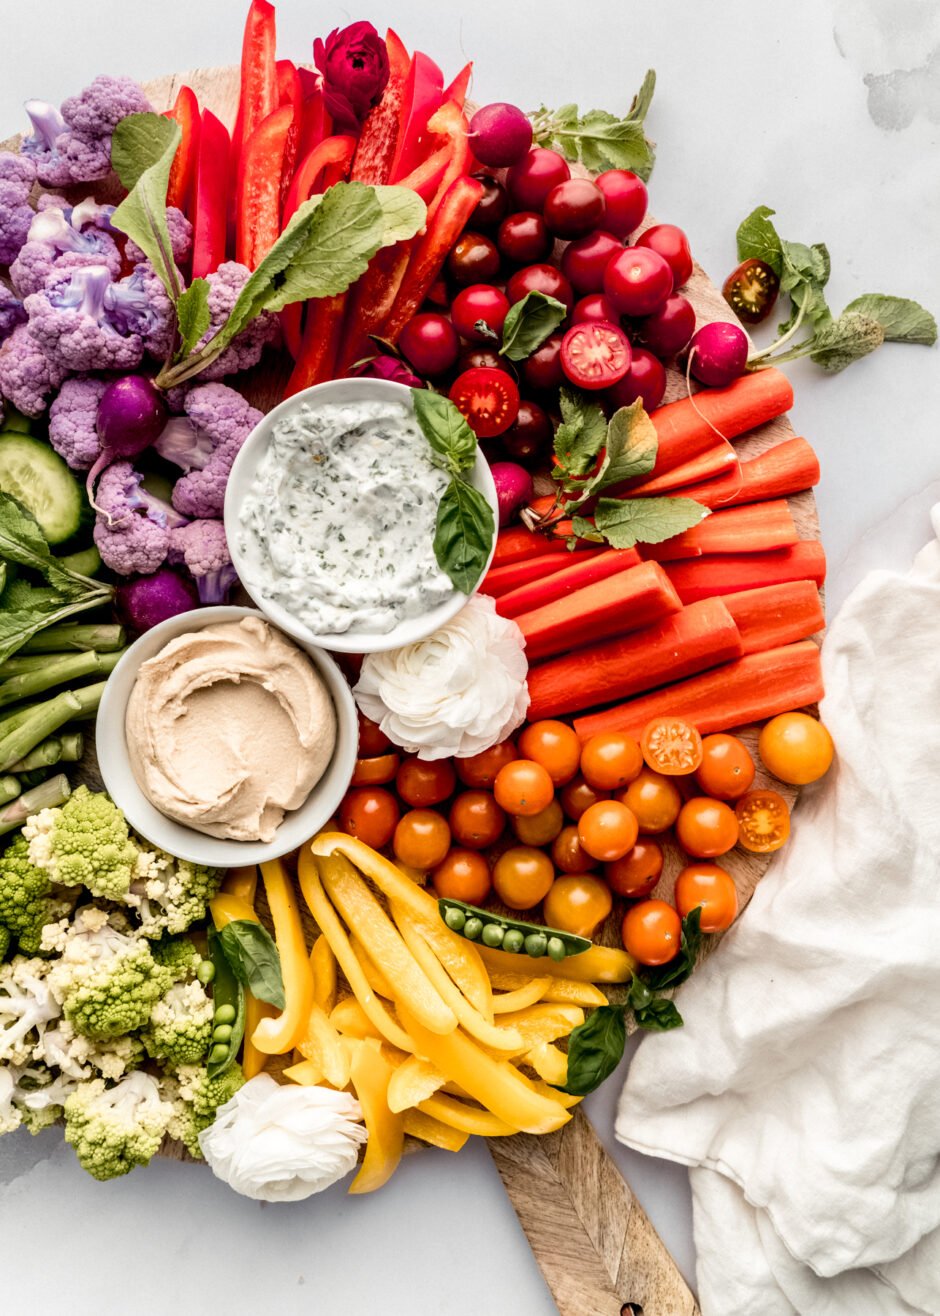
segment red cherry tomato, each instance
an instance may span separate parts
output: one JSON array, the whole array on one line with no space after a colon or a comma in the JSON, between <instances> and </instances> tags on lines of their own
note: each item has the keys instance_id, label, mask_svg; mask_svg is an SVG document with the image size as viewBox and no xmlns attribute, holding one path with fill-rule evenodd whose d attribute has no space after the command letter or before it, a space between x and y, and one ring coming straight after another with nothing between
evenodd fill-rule
<instances>
[{"instance_id":1,"label":"red cherry tomato","mask_svg":"<svg viewBox=\"0 0 940 1316\"><path fill-rule=\"evenodd\" d=\"M728 734L714 734L703 738L703 759L696 772L696 780L703 793L718 800L736 801L750 789L755 776L755 765L747 746L738 738Z\"/></svg>"},{"instance_id":2,"label":"red cherry tomato","mask_svg":"<svg viewBox=\"0 0 940 1316\"><path fill-rule=\"evenodd\" d=\"M494 242L483 234L466 231L457 240L447 257L447 272L454 281L462 285L471 285L475 283L491 281L498 275L500 267L500 254Z\"/></svg>"},{"instance_id":3,"label":"red cherry tomato","mask_svg":"<svg viewBox=\"0 0 940 1316\"><path fill-rule=\"evenodd\" d=\"M353 787L382 785L394 779L399 765L399 755L394 753L375 757L357 759L356 765L350 783Z\"/></svg>"},{"instance_id":4,"label":"red cherry tomato","mask_svg":"<svg viewBox=\"0 0 940 1316\"><path fill-rule=\"evenodd\" d=\"M606 207L604 194L593 181L578 176L557 184L547 196L543 206L543 214L549 231L559 237L567 239L577 238L589 233L601 223Z\"/></svg>"},{"instance_id":5,"label":"red cherry tomato","mask_svg":"<svg viewBox=\"0 0 940 1316\"><path fill-rule=\"evenodd\" d=\"M398 344L403 354L415 370L420 374L432 377L445 373L455 365L459 351L459 339L451 321L441 314L429 312L415 316L403 329Z\"/></svg>"},{"instance_id":6,"label":"red cherry tomato","mask_svg":"<svg viewBox=\"0 0 940 1316\"><path fill-rule=\"evenodd\" d=\"M494 795L499 806L513 816L521 815L530 816L540 813L547 808L554 796L554 787L551 777L545 767L533 760L517 759L500 769L494 784Z\"/></svg>"},{"instance_id":7,"label":"red cherry tomato","mask_svg":"<svg viewBox=\"0 0 940 1316\"><path fill-rule=\"evenodd\" d=\"M581 754L581 771L588 785L597 791L623 790L640 775L644 762L639 745L635 739L622 733L610 732L596 734L584 744Z\"/></svg>"},{"instance_id":8,"label":"red cherry tomato","mask_svg":"<svg viewBox=\"0 0 940 1316\"><path fill-rule=\"evenodd\" d=\"M534 147L524 157L509 169L506 180L510 195L518 208L530 210L540 210L553 187L570 178L570 169L564 158L557 152L545 148Z\"/></svg>"},{"instance_id":9,"label":"red cherry tomato","mask_svg":"<svg viewBox=\"0 0 940 1316\"><path fill-rule=\"evenodd\" d=\"M656 842L644 839L638 841L626 854L619 859L605 865L604 874L607 883L616 894L629 899L641 899L649 895L655 888L663 871L664 861L663 851Z\"/></svg>"},{"instance_id":10,"label":"red cherry tomato","mask_svg":"<svg viewBox=\"0 0 940 1316\"><path fill-rule=\"evenodd\" d=\"M603 230L598 230L567 244L561 259L561 270L578 294L599 293L603 290L604 271L611 258L623 249L620 240L610 233Z\"/></svg>"},{"instance_id":11,"label":"red cherry tomato","mask_svg":"<svg viewBox=\"0 0 940 1316\"><path fill-rule=\"evenodd\" d=\"M515 422L502 438L503 446L508 456L524 464L540 460L547 452L550 446L553 434L553 429L550 419L542 407L526 399L521 399L519 407L519 411Z\"/></svg>"},{"instance_id":12,"label":"red cherry tomato","mask_svg":"<svg viewBox=\"0 0 940 1316\"><path fill-rule=\"evenodd\" d=\"M622 330L615 324L587 323L574 326L564 335L561 348L561 364L566 377L577 387L592 390L610 387L624 377L630 368L632 356L630 344Z\"/></svg>"},{"instance_id":13,"label":"red cherry tomato","mask_svg":"<svg viewBox=\"0 0 940 1316\"><path fill-rule=\"evenodd\" d=\"M601 800L610 798L609 792L602 790L598 790L589 785L583 776L578 776L562 788L560 797L563 808L568 817L577 822L589 807Z\"/></svg>"},{"instance_id":14,"label":"red cherry tomato","mask_svg":"<svg viewBox=\"0 0 940 1316\"><path fill-rule=\"evenodd\" d=\"M459 373L475 368L484 367L505 370L508 374L508 364L505 358L501 356L494 349L481 346L468 346L463 348L458 358L457 369ZM486 341L493 343L492 338Z\"/></svg>"},{"instance_id":15,"label":"red cherry tomato","mask_svg":"<svg viewBox=\"0 0 940 1316\"><path fill-rule=\"evenodd\" d=\"M506 740L475 755L455 759L455 765L458 777L466 786L476 789L492 789L497 775L502 767L520 757L512 740Z\"/></svg>"},{"instance_id":16,"label":"red cherry tomato","mask_svg":"<svg viewBox=\"0 0 940 1316\"><path fill-rule=\"evenodd\" d=\"M489 791L475 790L458 795L450 809L449 822L454 838L460 845L476 850L483 849L495 843L503 833L506 821L505 813Z\"/></svg>"},{"instance_id":17,"label":"red cherry tomato","mask_svg":"<svg viewBox=\"0 0 940 1316\"><path fill-rule=\"evenodd\" d=\"M505 187L496 179L484 173L473 176L483 185L483 194L468 222L471 230L496 228L508 213L509 199Z\"/></svg>"},{"instance_id":18,"label":"red cherry tomato","mask_svg":"<svg viewBox=\"0 0 940 1316\"><path fill-rule=\"evenodd\" d=\"M688 344L695 330L696 316L690 302L681 294L673 293L654 314L638 322L637 331L644 343L659 357L664 360L672 358Z\"/></svg>"},{"instance_id":19,"label":"red cherry tomato","mask_svg":"<svg viewBox=\"0 0 940 1316\"><path fill-rule=\"evenodd\" d=\"M358 714L359 734L359 756L364 757L372 757L382 754L391 747L392 743L377 724L360 712Z\"/></svg>"},{"instance_id":20,"label":"red cherry tomato","mask_svg":"<svg viewBox=\"0 0 940 1316\"><path fill-rule=\"evenodd\" d=\"M769 316L776 302L779 290L779 278L773 269L765 262L757 258L749 258L736 267L723 286L723 296L742 322L749 325L758 324Z\"/></svg>"},{"instance_id":21,"label":"red cherry tomato","mask_svg":"<svg viewBox=\"0 0 940 1316\"><path fill-rule=\"evenodd\" d=\"M645 231L636 241L636 246L654 251L663 257L669 265L673 275L673 288L676 289L685 284L691 275L693 267L692 255L686 234L679 227L669 224L658 224Z\"/></svg>"},{"instance_id":22,"label":"red cherry tomato","mask_svg":"<svg viewBox=\"0 0 940 1316\"><path fill-rule=\"evenodd\" d=\"M582 847L577 825L570 825L562 828L552 844L552 858L555 865L562 873L584 873L596 867L596 860Z\"/></svg>"},{"instance_id":23,"label":"red cherry tomato","mask_svg":"<svg viewBox=\"0 0 940 1316\"><path fill-rule=\"evenodd\" d=\"M696 858L715 858L727 853L738 842L739 826L734 812L728 804L705 797L693 797L683 805L676 822L676 837L679 844L686 853Z\"/></svg>"},{"instance_id":24,"label":"red cherry tomato","mask_svg":"<svg viewBox=\"0 0 940 1316\"><path fill-rule=\"evenodd\" d=\"M500 370L480 368L464 372L455 381L450 390L449 396L479 438L492 438L507 431L517 418L520 400L518 387L510 375Z\"/></svg>"},{"instance_id":25,"label":"red cherry tomato","mask_svg":"<svg viewBox=\"0 0 940 1316\"><path fill-rule=\"evenodd\" d=\"M383 849L392 839L400 814L398 802L389 791L379 788L355 788L348 792L339 809L339 821L341 830L360 839L374 849Z\"/></svg>"},{"instance_id":26,"label":"red cherry tomato","mask_svg":"<svg viewBox=\"0 0 940 1316\"><path fill-rule=\"evenodd\" d=\"M410 756L399 766L396 777L396 789L402 801L413 808L437 805L448 799L455 789L456 776L452 762L447 759L429 761Z\"/></svg>"},{"instance_id":27,"label":"red cherry tomato","mask_svg":"<svg viewBox=\"0 0 940 1316\"><path fill-rule=\"evenodd\" d=\"M521 300L531 291L537 291L563 302L569 312L572 308L574 303L573 291L566 277L552 265L541 263L527 266L513 274L506 287L506 294L511 305Z\"/></svg>"},{"instance_id":28,"label":"red cherry tomato","mask_svg":"<svg viewBox=\"0 0 940 1316\"><path fill-rule=\"evenodd\" d=\"M560 333L553 333L522 364L523 380L529 388L538 392L549 393L558 388L563 381L564 375L561 359L561 347L564 336Z\"/></svg>"},{"instance_id":29,"label":"red cherry tomato","mask_svg":"<svg viewBox=\"0 0 940 1316\"><path fill-rule=\"evenodd\" d=\"M433 810L415 809L404 814L396 825L393 838L394 853L401 863L413 868L425 870L437 867L444 859L450 848L451 835L449 826L442 816Z\"/></svg>"},{"instance_id":30,"label":"red cherry tomato","mask_svg":"<svg viewBox=\"0 0 940 1316\"><path fill-rule=\"evenodd\" d=\"M592 293L581 298L574 306L571 317L573 324L603 321L601 322L617 323L619 317L615 308L608 298L602 293Z\"/></svg>"},{"instance_id":31,"label":"red cherry tomato","mask_svg":"<svg viewBox=\"0 0 940 1316\"><path fill-rule=\"evenodd\" d=\"M624 249L609 261L604 274L604 292L621 314L636 317L651 315L667 300L673 290L673 272L665 258L652 248L635 246Z\"/></svg>"},{"instance_id":32,"label":"red cherry tomato","mask_svg":"<svg viewBox=\"0 0 940 1316\"><path fill-rule=\"evenodd\" d=\"M508 260L520 265L545 261L552 249L553 241L541 214L535 211L521 211L507 216L500 225L497 236L497 244L502 255Z\"/></svg>"},{"instance_id":33,"label":"red cherry tomato","mask_svg":"<svg viewBox=\"0 0 940 1316\"><path fill-rule=\"evenodd\" d=\"M504 322L510 308L509 302L504 293L488 284L479 283L467 287L456 295L450 309L454 328L461 337L472 343L493 343L500 336ZM476 326L482 320L491 334L479 331Z\"/></svg>"},{"instance_id":34,"label":"red cherry tomato","mask_svg":"<svg viewBox=\"0 0 940 1316\"><path fill-rule=\"evenodd\" d=\"M604 195L606 203L604 221L606 230L621 238L626 238L638 227L646 213L648 196L645 184L636 174L626 170L610 170L598 175L595 182Z\"/></svg>"},{"instance_id":35,"label":"red cherry tomato","mask_svg":"<svg viewBox=\"0 0 940 1316\"><path fill-rule=\"evenodd\" d=\"M612 862L623 857L636 843L638 836L638 824L636 818L628 807L620 800L601 800L584 812L578 823L578 834L582 848L599 861Z\"/></svg>"},{"instance_id":36,"label":"red cherry tomato","mask_svg":"<svg viewBox=\"0 0 940 1316\"><path fill-rule=\"evenodd\" d=\"M647 413L653 411L662 401L666 386L666 373L660 360L646 349L633 346L630 370L610 390L608 395L614 408L628 406L640 398Z\"/></svg>"}]
</instances>

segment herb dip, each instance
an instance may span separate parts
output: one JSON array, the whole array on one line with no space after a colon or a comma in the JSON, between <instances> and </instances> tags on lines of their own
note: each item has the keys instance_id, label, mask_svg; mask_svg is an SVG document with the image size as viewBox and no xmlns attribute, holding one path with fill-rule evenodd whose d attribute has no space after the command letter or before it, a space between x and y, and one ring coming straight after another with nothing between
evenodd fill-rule
<instances>
[{"instance_id":1,"label":"herb dip","mask_svg":"<svg viewBox=\"0 0 940 1316\"><path fill-rule=\"evenodd\" d=\"M277 423L238 514L237 544L248 565L246 586L279 605L319 635L357 629L386 634L402 620L419 616L450 598L455 587L436 563L433 546L438 505L450 478L432 459L432 451L407 403L393 401L362 401L306 405Z\"/></svg>"}]
</instances>

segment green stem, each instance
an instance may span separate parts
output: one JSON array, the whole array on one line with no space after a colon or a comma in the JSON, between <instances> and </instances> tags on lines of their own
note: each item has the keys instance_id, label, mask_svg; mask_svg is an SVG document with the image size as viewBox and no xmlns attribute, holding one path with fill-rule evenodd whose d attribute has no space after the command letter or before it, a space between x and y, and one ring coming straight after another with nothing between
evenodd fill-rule
<instances>
[{"instance_id":1,"label":"green stem","mask_svg":"<svg viewBox=\"0 0 940 1316\"><path fill-rule=\"evenodd\" d=\"M18 652L22 654L53 653L64 650L110 652L123 648L126 643L126 632L122 626L115 624L73 624L47 627L29 639Z\"/></svg>"},{"instance_id":2,"label":"green stem","mask_svg":"<svg viewBox=\"0 0 940 1316\"><path fill-rule=\"evenodd\" d=\"M45 808L55 808L65 803L71 792L68 780L63 773L42 783L33 789L21 795L0 811L0 834L5 834L21 826L32 815Z\"/></svg>"},{"instance_id":3,"label":"green stem","mask_svg":"<svg viewBox=\"0 0 940 1316\"><path fill-rule=\"evenodd\" d=\"M776 352L798 332L804 318L807 304L805 299L798 310L796 318L788 331L782 335L768 347L749 356L746 364L749 369L764 362Z\"/></svg>"},{"instance_id":4,"label":"green stem","mask_svg":"<svg viewBox=\"0 0 940 1316\"><path fill-rule=\"evenodd\" d=\"M93 651L71 653L56 659L50 659L43 668L11 677L0 684L0 707L15 703L48 690L74 682L86 677L108 675L114 668L122 655L123 650L101 655Z\"/></svg>"},{"instance_id":5,"label":"green stem","mask_svg":"<svg viewBox=\"0 0 940 1316\"><path fill-rule=\"evenodd\" d=\"M22 791L22 787L20 781L14 776L7 775L0 778L0 804L6 804L18 797Z\"/></svg>"},{"instance_id":6,"label":"green stem","mask_svg":"<svg viewBox=\"0 0 940 1316\"><path fill-rule=\"evenodd\" d=\"M17 726L8 732L6 727L0 727L0 772L7 772L11 765L26 757L39 743L55 733L64 724L98 708L105 685L105 681L73 691L63 692L46 702L32 707L28 716Z\"/></svg>"},{"instance_id":7,"label":"green stem","mask_svg":"<svg viewBox=\"0 0 940 1316\"><path fill-rule=\"evenodd\" d=\"M15 773L24 773L51 766L61 762L76 762L81 759L84 748L84 737L79 731L58 736L50 737L36 746L29 754L11 766L11 771Z\"/></svg>"},{"instance_id":8,"label":"green stem","mask_svg":"<svg viewBox=\"0 0 940 1316\"><path fill-rule=\"evenodd\" d=\"M93 546L74 553L56 558L59 565L86 578L94 577L101 568L102 564L100 554L97 548Z\"/></svg>"}]
</instances>

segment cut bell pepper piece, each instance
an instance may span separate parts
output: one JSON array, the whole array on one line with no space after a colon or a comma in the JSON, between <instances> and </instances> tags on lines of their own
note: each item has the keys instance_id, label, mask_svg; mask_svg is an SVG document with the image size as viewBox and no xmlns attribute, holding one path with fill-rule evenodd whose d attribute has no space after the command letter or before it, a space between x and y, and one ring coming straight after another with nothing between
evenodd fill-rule
<instances>
[{"instance_id":1,"label":"cut bell pepper piece","mask_svg":"<svg viewBox=\"0 0 940 1316\"><path fill-rule=\"evenodd\" d=\"M222 884L222 892L241 898L253 906L256 897L258 878L258 870L256 865L246 865L229 870Z\"/></svg>"},{"instance_id":2,"label":"cut bell pepper piece","mask_svg":"<svg viewBox=\"0 0 940 1316\"><path fill-rule=\"evenodd\" d=\"M511 1136L519 1131L487 1110L472 1106L456 1098L438 1092L417 1105L420 1112L471 1135L490 1137Z\"/></svg>"},{"instance_id":3,"label":"cut bell pepper piece","mask_svg":"<svg viewBox=\"0 0 940 1316\"><path fill-rule=\"evenodd\" d=\"M329 1015L330 1024L342 1035L354 1038L374 1038L379 1041L383 1041L383 1035L371 1020L356 997L351 995L338 1002Z\"/></svg>"},{"instance_id":4,"label":"cut bell pepper piece","mask_svg":"<svg viewBox=\"0 0 940 1316\"><path fill-rule=\"evenodd\" d=\"M588 950L576 955L569 956L559 963L547 956L532 958L481 945L477 948L486 968L511 973L526 973L531 976L549 975L553 977L566 978L589 983L623 983L631 980L636 970L637 963L627 952L606 946L594 945Z\"/></svg>"},{"instance_id":5,"label":"cut bell pepper piece","mask_svg":"<svg viewBox=\"0 0 940 1316\"><path fill-rule=\"evenodd\" d=\"M452 150L451 161L443 177L436 196L429 206L429 222L434 218L454 183L468 175L475 165L469 142L469 126L467 118L462 109L452 102L445 102L428 123L431 133L449 138Z\"/></svg>"},{"instance_id":6,"label":"cut bell pepper piece","mask_svg":"<svg viewBox=\"0 0 940 1316\"><path fill-rule=\"evenodd\" d=\"M403 1113L404 1134L418 1139L430 1145L452 1152L460 1151L469 1139L469 1133L455 1129L416 1109L409 1109Z\"/></svg>"},{"instance_id":7,"label":"cut bell pepper piece","mask_svg":"<svg viewBox=\"0 0 940 1316\"><path fill-rule=\"evenodd\" d=\"M387 1182L399 1164L403 1150L404 1124L403 1117L390 1111L387 1100L388 1085L394 1070L382 1053L379 1045L372 1040L349 1044L352 1052L350 1078L362 1111L368 1133L365 1154L358 1173L349 1188L350 1194L360 1194L376 1190Z\"/></svg>"},{"instance_id":8,"label":"cut bell pepper piece","mask_svg":"<svg viewBox=\"0 0 940 1316\"><path fill-rule=\"evenodd\" d=\"M327 169L331 167L342 172L330 181L339 181L339 177L344 177L352 160L357 140L352 135L338 135L326 138L310 151L301 161L292 179L283 210L282 227L286 226L301 204L312 196L325 191Z\"/></svg>"},{"instance_id":9,"label":"cut bell pepper piece","mask_svg":"<svg viewBox=\"0 0 940 1316\"><path fill-rule=\"evenodd\" d=\"M205 277L216 270L226 257L227 225L228 208L231 197L231 145L228 129L207 109L202 116L192 205L193 239L192 273L194 278Z\"/></svg>"},{"instance_id":10,"label":"cut bell pepper piece","mask_svg":"<svg viewBox=\"0 0 940 1316\"><path fill-rule=\"evenodd\" d=\"M272 860L261 865L262 876L275 930L275 938L280 957L286 1004L284 1010L277 1016L261 1019L252 1035L252 1044L267 1054L283 1054L296 1046L306 1026L313 1000L313 979L299 910L292 882L280 860Z\"/></svg>"},{"instance_id":11,"label":"cut bell pepper piece","mask_svg":"<svg viewBox=\"0 0 940 1316\"><path fill-rule=\"evenodd\" d=\"M394 183L418 166L426 155L429 135L428 122L441 105L443 89L443 74L434 61L421 51L416 51L412 58L405 84L395 153L391 164L390 181Z\"/></svg>"},{"instance_id":12,"label":"cut bell pepper piece","mask_svg":"<svg viewBox=\"0 0 940 1316\"><path fill-rule=\"evenodd\" d=\"M589 1007L596 1007L610 1003L605 994L591 983L564 978L549 976L549 986L539 1000L546 1002L574 1004ZM492 968L489 971L493 987L499 992L508 994L524 987L528 981L541 981L541 979L529 979L525 974ZM503 999L498 995L494 995L494 1010L498 1001Z\"/></svg>"},{"instance_id":13,"label":"cut bell pepper piece","mask_svg":"<svg viewBox=\"0 0 940 1316\"><path fill-rule=\"evenodd\" d=\"M513 990L495 995L493 999L493 1008L496 1015L515 1011L536 1003L544 997L551 983L551 979L547 976L540 978L533 978L523 982L520 986Z\"/></svg>"},{"instance_id":14,"label":"cut bell pepper piece","mask_svg":"<svg viewBox=\"0 0 940 1316\"><path fill-rule=\"evenodd\" d=\"M469 61L459 72L448 87L444 89L442 96L442 103L453 103L463 110L471 79L473 68L473 61Z\"/></svg>"},{"instance_id":15,"label":"cut bell pepper piece","mask_svg":"<svg viewBox=\"0 0 940 1316\"><path fill-rule=\"evenodd\" d=\"M241 154L247 142L258 127L278 107L278 88L276 62L276 16L274 6L266 0L252 0L246 21L243 38L240 83L240 95L235 130L233 138L237 155Z\"/></svg>"},{"instance_id":16,"label":"cut bell pepper piece","mask_svg":"<svg viewBox=\"0 0 940 1316\"><path fill-rule=\"evenodd\" d=\"M336 1001L337 987L337 962L327 939L321 933L315 940L311 950L310 961L314 979L314 1001L324 1012L329 1013Z\"/></svg>"},{"instance_id":17,"label":"cut bell pepper piece","mask_svg":"<svg viewBox=\"0 0 940 1316\"><path fill-rule=\"evenodd\" d=\"M445 145L426 157L417 167L398 181L398 186L406 187L418 193L428 204L436 194L452 156L452 149L450 145Z\"/></svg>"},{"instance_id":18,"label":"cut bell pepper piece","mask_svg":"<svg viewBox=\"0 0 940 1316\"><path fill-rule=\"evenodd\" d=\"M209 910L216 928L220 929L232 921L246 920L256 922L261 922L251 902L240 895L222 891L209 901Z\"/></svg>"},{"instance_id":19,"label":"cut bell pepper piece","mask_svg":"<svg viewBox=\"0 0 940 1316\"><path fill-rule=\"evenodd\" d=\"M507 1058L516 1059L541 1042L552 1042L568 1036L572 1030L584 1021L584 1012L580 1007L564 1004L540 1003L502 1017L522 1039L522 1045ZM506 1057L506 1052L487 1048L496 1059Z\"/></svg>"},{"instance_id":20,"label":"cut bell pepper piece","mask_svg":"<svg viewBox=\"0 0 940 1316\"><path fill-rule=\"evenodd\" d=\"M363 123L351 173L352 180L370 184L387 184L390 180L392 162L395 156L410 59L407 51L397 34L389 29L386 36L386 47L389 59L389 79L378 104L371 109Z\"/></svg>"},{"instance_id":21,"label":"cut bell pepper piece","mask_svg":"<svg viewBox=\"0 0 940 1316\"><path fill-rule=\"evenodd\" d=\"M551 1043L543 1042L538 1044L522 1057L522 1062L534 1069L541 1079L555 1086L561 1087L567 1084L568 1056Z\"/></svg>"},{"instance_id":22,"label":"cut bell pepper piece","mask_svg":"<svg viewBox=\"0 0 940 1316\"><path fill-rule=\"evenodd\" d=\"M346 374L352 366L376 350L369 336L380 331L392 308L399 288L406 272L414 243L413 239L383 248L372 257L367 270L348 292L344 322L343 339L336 358L337 374Z\"/></svg>"},{"instance_id":23,"label":"cut bell pepper piece","mask_svg":"<svg viewBox=\"0 0 940 1316\"><path fill-rule=\"evenodd\" d=\"M304 92L300 134L298 144L298 159L302 160L322 141L331 135L333 127L332 118L326 108L322 85L322 77L314 71L300 67L298 72Z\"/></svg>"},{"instance_id":24,"label":"cut bell pepper piece","mask_svg":"<svg viewBox=\"0 0 940 1316\"><path fill-rule=\"evenodd\" d=\"M445 1085L445 1078L430 1062L411 1055L395 1070L388 1087L388 1105L393 1112L400 1113L407 1109L416 1107L440 1090Z\"/></svg>"},{"instance_id":25,"label":"cut bell pepper piece","mask_svg":"<svg viewBox=\"0 0 940 1316\"><path fill-rule=\"evenodd\" d=\"M393 1001L394 993L386 977L370 957L356 936L351 936L350 941L355 954L370 985L375 992L389 1001Z\"/></svg>"},{"instance_id":26,"label":"cut bell pepper piece","mask_svg":"<svg viewBox=\"0 0 940 1316\"><path fill-rule=\"evenodd\" d=\"M276 1008L269 1003L258 1000L251 992L245 989L245 1030L243 1044L242 1067L246 1080L252 1078L266 1069L270 1056L257 1048L252 1040L256 1029L261 1020L273 1018L277 1013Z\"/></svg>"},{"instance_id":27,"label":"cut bell pepper piece","mask_svg":"<svg viewBox=\"0 0 940 1316\"><path fill-rule=\"evenodd\" d=\"M303 1060L293 1064L282 1071L284 1077L297 1084L307 1086L317 1086L321 1084L324 1077L323 1073L312 1060Z\"/></svg>"},{"instance_id":28,"label":"cut bell pepper piece","mask_svg":"<svg viewBox=\"0 0 940 1316\"><path fill-rule=\"evenodd\" d=\"M304 93L299 71L291 60L277 60L276 67L279 107L289 106L293 112L283 155L280 188L280 199L282 209L291 183L298 158L300 137L303 120Z\"/></svg>"},{"instance_id":29,"label":"cut bell pepper piece","mask_svg":"<svg viewBox=\"0 0 940 1316\"><path fill-rule=\"evenodd\" d=\"M305 325L300 353L285 390L285 398L313 385L329 379L333 376L338 345L338 338L346 303L346 293L318 299L307 304Z\"/></svg>"},{"instance_id":30,"label":"cut bell pepper piece","mask_svg":"<svg viewBox=\"0 0 940 1316\"><path fill-rule=\"evenodd\" d=\"M314 1002L311 1008L305 1031L298 1041L297 1047L305 1059L313 1062L332 1086L338 1089L344 1088L350 1080L348 1053L342 1044L340 1036L322 1008Z\"/></svg>"},{"instance_id":31,"label":"cut bell pepper piece","mask_svg":"<svg viewBox=\"0 0 940 1316\"><path fill-rule=\"evenodd\" d=\"M247 140L239 160L236 217L236 259L253 271L275 243L281 232L281 180L288 140L294 121L294 112L292 106L286 105L277 109L263 121Z\"/></svg>"},{"instance_id":32,"label":"cut bell pepper piece","mask_svg":"<svg viewBox=\"0 0 940 1316\"><path fill-rule=\"evenodd\" d=\"M168 206L175 206L188 216L191 212L191 195L197 164L201 122L199 104L195 92L189 87L183 84L178 93L172 109L166 112L166 116L175 120L181 129L181 138L170 172L166 201Z\"/></svg>"}]
</instances>

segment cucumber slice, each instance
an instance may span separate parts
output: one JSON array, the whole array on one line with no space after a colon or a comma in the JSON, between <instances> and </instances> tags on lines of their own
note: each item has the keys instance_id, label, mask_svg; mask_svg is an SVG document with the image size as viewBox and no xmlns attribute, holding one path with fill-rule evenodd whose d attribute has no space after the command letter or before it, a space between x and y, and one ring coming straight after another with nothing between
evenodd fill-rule
<instances>
[{"instance_id":1,"label":"cucumber slice","mask_svg":"<svg viewBox=\"0 0 940 1316\"><path fill-rule=\"evenodd\" d=\"M76 533L81 523L85 495L63 459L46 443L29 435L8 431L0 434L0 490L21 501L36 518L48 542L52 545L62 543Z\"/></svg>"},{"instance_id":2,"label":"cucumber slice","mask_svg":"<svg viewBox=\"0 0 940 1316\"><path fill-rule=\"evenodd\" d=\"M30 418L23 415L9 407L4 418L2 427L3 431L10 431L26 433L31 433L33 424Z\"/></svg>"}]
</instances>

